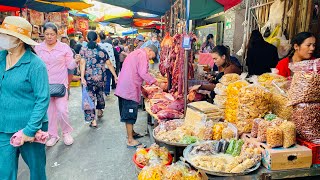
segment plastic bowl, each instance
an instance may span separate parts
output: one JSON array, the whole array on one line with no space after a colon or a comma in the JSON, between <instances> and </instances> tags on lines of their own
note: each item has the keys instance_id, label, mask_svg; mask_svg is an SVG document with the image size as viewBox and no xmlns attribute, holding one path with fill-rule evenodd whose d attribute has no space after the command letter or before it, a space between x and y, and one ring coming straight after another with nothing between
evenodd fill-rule
<instances>
[{"instance_id":1,"label":"plastic bowl","mask_svg":"<svg viewBox=\"0 0 320 180\"><path fill-rule=\"evenodd\" d=\"M135 153L133 157L133 161L137 167L142 169L144 166L145 165L140 164L136 159L137 154ZM169 152L168 155L168 163L164 165L171 165L173 158L171 154ZM150 149L148 148L146 148L147 153Z\"/></svg>"}]
</instances>

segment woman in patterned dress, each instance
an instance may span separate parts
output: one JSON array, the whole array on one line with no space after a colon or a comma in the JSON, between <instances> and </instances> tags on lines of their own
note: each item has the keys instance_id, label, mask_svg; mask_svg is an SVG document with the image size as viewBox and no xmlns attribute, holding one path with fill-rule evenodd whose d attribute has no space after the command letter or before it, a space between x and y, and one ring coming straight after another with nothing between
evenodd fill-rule
<instances>
[{"instance_id":1,"label":"woman in patterned dress","mask_svg":"<svg viewBox=\"0 0 320 180\"><path fill-rule=\"evenodd\" d=\"M83 87L87 90L89 95L93 101L98 103L96 103L97 115L100 119L103 115L103 109L105 108L104 93L104 87L106 79L105 74L104 76L106 70L105 66L106 64L115 78L117 83L117 76L114 68L112 64L109 59L107 52L100 47L96 42L98 37L95 31L91 31L87 33L87 38L89 41L87 47L82 47L80 54L82 58L80 62L81 80ZM84 110L85 116L85 121L90 122L90 127L97 128L97 124L96 120L95 109L93 110Z\"/></svg>"}]
</instances>

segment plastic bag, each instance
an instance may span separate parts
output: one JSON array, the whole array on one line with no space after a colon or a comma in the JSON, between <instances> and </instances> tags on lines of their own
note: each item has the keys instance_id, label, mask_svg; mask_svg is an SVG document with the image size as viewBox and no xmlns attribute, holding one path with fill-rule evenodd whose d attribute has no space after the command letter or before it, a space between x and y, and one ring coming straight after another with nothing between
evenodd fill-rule
<instances>
[{"instance_id":1,"label":"plastic bag","mask_svg":"<svg viewBox=\"0 0 320 180\"><path fill-rule=\"evenodd\" d=\"M281 129L280 128L276 126L271 126L273 127L268 127L267 130L267 144L270 148L279 147L283 146L283 133Z\"/></svg>"},{"instance_id":2,"label":"plastic bag","mask_svg":"<svg viewBox=\"0 0 320 180\"><path fill-rule=\"evenodd\" d=\"M243 87L247 86L250 84L246 81L244 80L239 80L239 81L232 83L227 86L227 99L225 109L225 120L232 123L236 123L238 121L237 116L238 112L239 98L240 89Z\"/></svg>"},{"instance_id":3,"label":"plastic bag","mask_svg":"<svg viewBox=\"0 0 320 180\"><path fill-rule=\"evenodd\" d=\"M234 73L229 73L231 74L227 74L223 75L221 79L219 80L221 84L222 84L226 86L227 86L231 83L235 82L241 79L241 78L238 74Z\"/></svg>"},{"instance_id":4,"label":"plastic bag","mask_svg":"<svg viewBox=\"0 0 320 180\"><path fill-rule=\"evenodd\" d=\"M213 140L220 140L222 137L222 133L223 129L227 126L223 123L218 123L214 125L213 128Z\"/></svg>"},{"instance_id":5,"label":"plastic bag","mask_svg":"<svg viewBox=\"0 0 320 180\"><path fill-rule=\"evenodd\" d=\"M289 101L288 97L283 94L279 92L274 92L272 93L271 104L271 109L273 113L274 113L280 118L287 120L291 120L291 117L293 108L292 106L288 106L289 102Z\"/></svg>"},{"instance_id":6,"label":"plastic bag","mask_svg":"<svg viewBox=\"0 0 320 180\"><path fill-rule=\"evenodd\" d=\"M244 133L250 133L252 129L252 120L250 119L245 119L247 120L238 121L236 124L238 131L239 135L243 134Z\"/></svg>"},{"instance_id":7,"label":"plastic bag","mask_svg":"<svg viewBox=\"0 0 320 180\"><path fill-rule=\"evenodd\" d=\"M227 98L227 96L217 95L216 95L214 99L214 104L218 106L219 108L224 109L226 104Z\"/></svg>"},{"instance_id":8,"label":"plastic bag","mask_svg":"<svg viewBox=\"0 0 320 180\"><path fill-rule=\"evenodd\" d=\"M237 141L235 145L234 149L232 153L232 157L233 156L236 157L234 156L239 156L241 152L243 144L244 144L244 141L240 139L240 140Z\"/></svg>"},{"instance_id":9,"label":"plastic bag","mask_svg":"<svg viewBox=\"0 0 320 180\"><path fill-rule=\"evenodd\" d=\"M271 73L265 73L259 76L258 75L258 80L259 84L260 84L266 88L270 91L272 92L276 90L277 92L277 90L273 83L274 83L280 88L285 89L285 88L287 84L287 79L284 77L280 75L278 75L278 70L276 68L272 68L271 71Z\"/></svg>"},{"instance_id":10,"label":"plastic bag","mask_svg":"<svg viewBox=\"0 0 320 180\"><path fill-rule=\"evenodd\" d=\"M254 119L252 124L251 137L256 138L258 134L258 129L260 121L263 121L263 119L259 118L255 119Z\"/></svg>"},{"instance_id":11,"label":"plastic bag","mask_svg":"<svg viewBox=\"0 0 320 180\"><path fill-rule=\"evenodd\" d=\"M231 155L234 150L235 146L237 142L237 140L235 139L231 139L228 147L226 151L226 154L230 154Z\"/></svg>"},{"instance_id":12,"label":"plastic bag","mask_svg":"<svg viewBox=\"0 0 320 180\"><path fill-rule=\"evenodd\" d=\"M282 130L283 134L283 147L286 148L287 148L295 144L296 144L296 128L294 123L293 122L285 121L280 125L280 129Z\"/></svg>"},{"instance_id":13,"label":"plastic bag","mask_svg":"<svg viewBox=\"0 0 320 180\"><path fill-rule=\"evenodd\" d=\"M320 144L320 103L303 103L296 105L293 109L292 120L295 124L296 125L297 133L300 137L308 141L316 144Z\"/></svg>"},{"instance_id":14,"label":"plastic bag","mask_svg":"<svg viewBox=\"0 0 320 180\"><path fill-rule=\"evenodd\" d=\"M235 134L233 130L232 129L228 127L228 128L223 129L222 132L222 139L228 140L228 141L233 138L234 138Z\"/></svg>"},{"instance_id":15,"label":"plastic bag","mask_svg":"<svg viewBox=\"0 0 320 180\"><path fill-rule=\"evenodd\" d=\"M275 117L275 119L271 121L272 125L274 125L279 127L284 121L283 119L277 117L276 119Z\"/></svg>"},{"instance_id":16,"label":"plastic bag","mask_svg":"<svg viewBox=\"0 0 320 180\"><path fill-rule=\"evenodd\" d=\"M163 165L155 165L151 166L145 166L141 171L138 176L138 180L161 180L163 176L162 172L166 167Z\"/></svg>"},{"instance_id":17,"label":"plastic bag","mask_svg":"<svg viewBox=\"0 0 320 180\"><path fill-rule=\"evenodd\" d=\"M83 87L82 90L82 110L94 110L95 108L94 102L93 101L89 95L85 87Z\"/></svg>"},{"instance_id":18,"label":"plastic bag","mask_svg":"<svg viewBox=\"0 0 320 180\"><path fill-rule=\"evenodd\" d=\"M267 129L271 124L270 122L263 120L264 121L260 121L258 127L258 131L257 140L260 142L266 142L267 140Z\"/></svg>"},{"instance_id":19,"label":"plastic bag","mask_svg":"<svg viewBox=\"0 0 320 180\"><path fill-rule=\"evenodd\" d=\"M216 84L216 86L214 90L214 91L216 94L217 95L227 95L226 89L227 87L221 83L217 83L219 84Z\"/></svg>"},{"instance_id":20,"label":"plastic bag","mask_svg":"<svg viewBox=\"0 0 320 180\"><path fill-rule=\"evenodd\" d=\"M288 92L289 102L290 100L290 105L295 105L301 103L316 102L320 102L320 60L318 59L314 60L304 61L292 64L290 62L289 67L294 73L290 88Z\"/></svg>"},{"instance_id":21,"label":"plastic bag","mask_svg":"<svg viewBox=\"0 0 320 180\"><path fill-rule=\"evenodd\" d=\"M278 0L276 0L270 7L270 9L269 18L267 22L261 29L262 34L264 34L264 33L268 27L271 27L271 29L275 29L273 28L278 24L282 24L282 19L284 11L284 1Z\"/></svg>"},{"instance_id":22,"label":"plastic bag","mask_svg":"<svg viewBox=\"0 0 320 180\"><path fill-rule=\"evenodd\" d=\"M253 119L263 117L271 110L271 103L270 105L271 97L271 93L257 82L257 79L254 79L254 84L248 86L242 87L239 93L239 101L238 112L237 117L239 121L249 119Z\"/></svg>"}]
</instances>

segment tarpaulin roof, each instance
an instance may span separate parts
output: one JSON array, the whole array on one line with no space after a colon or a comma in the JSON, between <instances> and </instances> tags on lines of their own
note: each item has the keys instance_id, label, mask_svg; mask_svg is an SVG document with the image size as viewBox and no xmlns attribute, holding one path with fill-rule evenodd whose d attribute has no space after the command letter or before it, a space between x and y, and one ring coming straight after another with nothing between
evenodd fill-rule
<instances>
[{"instance_id":1,"label":"tarpaulin roof","mask_svg":"<svg viewBox=\"0 0 320 180\"><path fill-rule=\"evenodd\" d=\"M138 30L136 29L130 29L130 30L123 32L122 31L122 36L125 36L133 34L138 34Z\"/></svg>"},{"instance_id":2,"label":"tarpaulin roof","mask_svg":"<svg viewBox=\"0 0 320 180\"><path fill-rule=\"evenodd\" d=\"M224 7L220 4L214 0L190 0L190 19L199 19L207 17L214 14L222 12L224 9Z\"/></svg>"},{"instance_id":3,"label":"tarpaulin roof","mask_svg":"<svg viewBox=\"0 0 320 180\"><path fill-rule=\"evenodd\" d=\"M19 11L20 9L21 8L8 6L0 5L0 12L4 12L15 11Z\"/></svg>"},{"instance_id":4,"label":"tarpaulin roof","mask_svg":"<svg viewBox=\"0 0 320 180\"><path fill-rule=\"evenodd\" d=\"M83 7L82 5L86 4L86 6L89 5L81 0L0 0L0 5L10 6L12 7L23 8L27 7L27 8L35 10L41 12L59 12L69 10L71 8L82 9L79 7ZM81 6L78 4L82 4Z\"/></svg>"},{"instance_id":5,"label":"tarpaulin roof","mask_svg":"<svg viewBox=\"0 0 320 180\"><path fill-rule=\"evenodd\" d=\"M214 0L216 1L224 6L224 11L225 11L242 2L242 0Z\"/></svg>"},{"instance_id":6,"label":"tarpaulin roof","mask_svg":"<svg viewBox=\"0 0 320 180\"><path fill-rule=\"evenodd\" d=\"M170 0L97 0L97 1L109 4L126 8L134 12L143 12L155 14L160 15L164 15L166 11L170 9L171 5Z\"/></svg>"}]
</instances>

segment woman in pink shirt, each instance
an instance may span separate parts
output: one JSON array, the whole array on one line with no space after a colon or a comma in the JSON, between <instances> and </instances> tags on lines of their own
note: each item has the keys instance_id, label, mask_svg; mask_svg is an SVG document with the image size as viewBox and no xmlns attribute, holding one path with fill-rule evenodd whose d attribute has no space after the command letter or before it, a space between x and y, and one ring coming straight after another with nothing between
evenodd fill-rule
<instances>
[{"instance_id":1,"label":"woman in pink shirt","mask_svg":"<svg viewBox=\"0 0 320 180\"><path fill-rule=\"evenodd\" d=\"M74 69L77 65L81 58L80 55L76 55L76 61L73 57L73 53L71 49L68 45L57 40L58 28L54 23L45 23L44 29L45 41L35 48L36 53L46 63L49 79L49 85L63 85L67 90L68 86L68 69ZM73 144L73 139L70 133L71 133L73 129L70 124L69 120L68 107L68 95L67 93L62 97L51 97L48 112L49 120L49 124L48 131L51 138L47 141L46 146L53 146L57 143L60 138L58 135L58 125L59 123L62 130L64 143L67 145Z\"/></svg>"}]
</instances>

